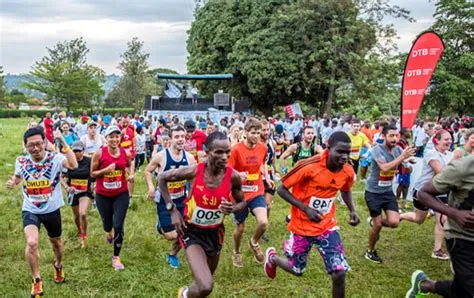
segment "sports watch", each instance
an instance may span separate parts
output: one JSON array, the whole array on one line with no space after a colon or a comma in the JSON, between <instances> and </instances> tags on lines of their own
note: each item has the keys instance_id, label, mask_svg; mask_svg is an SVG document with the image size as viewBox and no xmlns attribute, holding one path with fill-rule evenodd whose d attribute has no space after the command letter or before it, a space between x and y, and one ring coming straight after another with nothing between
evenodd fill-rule
<instances>
[{"instance_id":1,"label":"sports watch","mask_svg":"<svg viewBox=\"0 0 474 298\"><path fill-rule=\"evenodd\" d=\"M168 202L170 203L166 203L166 210L168 211L172 211L176 206L174 202Z\"/></svg>"}]
</instances>

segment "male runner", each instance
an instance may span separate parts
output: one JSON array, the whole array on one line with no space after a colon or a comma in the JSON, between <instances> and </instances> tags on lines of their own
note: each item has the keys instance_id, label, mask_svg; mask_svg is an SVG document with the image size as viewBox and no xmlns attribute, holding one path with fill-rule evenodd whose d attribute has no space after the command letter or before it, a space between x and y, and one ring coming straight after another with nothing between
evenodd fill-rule
<instances>
[{"instance_id":1,"label":"male runner","mask_svg":"<svg viewBox=\"0 0 474 298\"><path fill-rule=\"evenodd\" d=\"M237 225L233 235L234 241L233 265L237 267L243 267L240 248L245 226L245 222L250 210L256 218L256 229L248 244L250 249L254 255L256 262L260 264L264 263L264 256L260 249L258 242L265 231L268 223L262 176L263 172L266 181L271 189L275 185L270 178L265 160L267 153L267 146L259 142L262 125L260 121L255 118L250 118L245 122L244 131L246 139L233 147L229 161L229 165L239 172L242 179L242 189L244 193L244 197L248 208L240 212L234 214L234 220Z\"/></svg>"},{"instance_id":2,"label":"male runner","mask_svg":"<svg viewBox=\"0 0 474 298\"><path fill-rule=\"evenodd\" d=\"M130 154L132 162L132 167L134 168L135 153L134 148L136 147L135 138L135 128L131 125L130 120L130 115L127 115L122 118L122 124L117 126L121 131L121 138L120 147L124 149L127 154ZM128 185L129 197L130 206L132 204L132 200L134 189L135 184L133 179L127 181Z\"/></svg>"},{"instance_id":3,"label":"male runner","mask_svg":"<svg viewBox=\"0 0 474 298\"><path fill-rule=\"evenodd\" d=\"M195 157L189 153L184 151L184 146L186 130L181 126L174 126L170 128L171 140L171 147L167 148L156 154L146 168L145 173L145 177L148 187L148 200L156 200L157 212L157 223L156 227L158 232L163 235L165 239L173 242L172 248L169 253L167 260L172 268L177 268L181 265L177 256L180 249L177 233L174 226L171 221L170 213L166 208L166 204L163 199L160 191L157 192L153 181L153 173L157 170L159 175L163 172L171 169L175 169L183 166L196 165ZM187 193L186 188L186 179L180 181L168 182L167 187L171 198L183 217L184 215L184 202Z\"/></svg>"},{"instance_id":4,"label":"male runner","mask_svg":"<svg viewBox=\"0 0 474 298\"><path fill-rule=\"evenodd\" d=\"M398 166L407 159L413 156L415 152L414 148L410 146L403 150L397 146L396 147L398 131L395 125L385 125L382 131L383 144L376 146L372 149L373 162L371 164L369 177L366 184L365 191L365 199L370 215L368 222L370 227L369 236L368 248L365 254L365 258L376 263L381 263L382 259L378 255L375 249L376 241L377 243L382 226L386 227L395 228L399 226L399 214L397 201L392 189L392 183ZM382 210L385 211L386 218L382 218ZM407 163L405 167L409 167Z\"/></svg>"},{"instance_id":5,"label":"male runner","mask_svg":"<svg viewBox=\"0 0 474 298\"><path fill-rule=\"evenodd\" d=\"M291 156L293 157L293 166L300 160L308 158L316 154L322 153L323 149L319 146L314 144L313 139L314 141L314 131L313 127L309 126L305 126L303 129L303 141L290 145L286 151L281 155L279 163L280 163L280 167L281 171L285 173L287 170L286 163L286 159Z\"/></svg>"},{"instance_id":6,"label":"male runner","mask_svg":"<svg viewBox=\"0 0 474 298\"><path fill-rule=\"evenodd\" d=\"M273 175L273 171L278 171L277 170L275 148L277 143L272 139L270 139L270 123L265 119L261 121L262 125L262 130L260 136L260 141L267 146L267 151L266 162L269 176L272 181L274 181ZM263 180L264 186L265 195L265 199L267 207L267 219L269 219L272 202L273 197L275 193L275 189L268 184L266 180ZM268 241L268 236L266 233L262 235L262 240ZM272 172L272 167L274 168Z\"/></svg>"},{"instance_id":7,"label":"male runner","mask_svg":"<svg viewBox=\"0 0 474 298\"><path fill-rule=\"evenodd\" d=\"M474 154L470 153L467 157L452 161L443 171L422 187L418 194L420 202L430 208L447 216L448 220L444 227L445 231L446 244L451 260L454 279L447 281L431 281L423 271L417 270L412 274L411 287L405 297L413 298L430 293L435 293L444 297L455 298L469 298L474 297L474 260L472 256L474 249ZM448 206L439 201L436 196L449 192Z\"/></svg>"},{"instance_id":8,"label":"male runner","mask_svg":"<svg viewBox=\"0 0 474 298\"><path fill-rule=\"evenodd\" d=\"M31 297L38 297L43 295L43 282L40 274L39 255L39 230L42 223L47 231L53 249L54 255L53 265L54 269L54 282L63 283L65 279L62 263L64 244L61 238L62 228L60 209L64 204L60 184L60 176L63 168L76 169L78 165L74 154L59 130L54 131L53 135L55 139L59 139L63 146L62 153L65 155L45 151L45 135L42 129L35 127L27 130L23 137L25 147L29 153L17 158L15 164L15 174L7 181L7 187L11 188L23 181L22 194L23 198L22 217L26 243L25 256L30 267L32 275L32 282Z\"/></svg>"},{"instance_id":9,"label":"male runner","mask_svg":"<svg viewBox=\"0 0 474 298\"><path fill-rule=\"evenodd\" d=\"M159 186L166 205L186 253L188 262L193 275L193 283L188 287L184 287L179 290L178 297L206 297L211 294L213 287L213 274L217 268L224 238L224 227L223 222L225 214L234 213L244 209L246 205L242 191L240 174L227 165L231 149L230 143L226 135L220 132L214 132L206 139L206 151L208 158L206 162L194 166L184 167L164 172L159 177ZM168 189L169 183L184 180L193 181L192 193L185 202L185 216L178 210L171 199ZM229 197L232 192L235 204L229 201Z\"/></svg>"},{"instance_id":10,"label":"male runner","mask_svg":"<svg viewBox=\"0 0 474 298\"><path fill-rule=\"evenodd\" d=\"M350 156L351 164L353 168L356 175L357 175L359 166L359 160L361 156L361 151L362 147L366 147L368 151L371 147L369 140L366 135L360 132L360 121L354 118L351 123L351 129L347 133L351 141L351 152ZM367 157L367 153L363 153L362 157Z\"/></svg>"},{"instance_id":11,"label":"male runner","mask_svg":"<svg viewBox=\"0 0 474 298\"><path fill-rule=\"evenodd\" d=\"M408 208L407 199L408 191L410 184L411 168L405 168L402 163L399 167L397 176L398 182L398 186L396 192L399 209ZM411 137L411 131L407 128L402 128L400 134L400 139L397 145L403 149L409 146L409 141Z\"/></svg>"},{"instance_id":12,"label":"male runner","mask_svg":"<svg viewBox=\"0 0 474 298\"><path fill-rule=\"evenodd\" d=\"M290 232L290 239L285 244L285 254L287 258L277 257L275 247L268 248L266 252L265 272L268 277L272 279L276 278L276 269L280 267L293 275L301 276L305 270L308 256L312 246L316 246L325 264L327 273L332 276L332 289L333 297L344 297L345 289L345 274L350 268L345 255L335 216L336 208L335 204L336 194L340 190L343 199L350 211L350 217L349 224L356 226L360 221L353 204L351 189L354 182L354 170L347 164L351 150L350 138L343 131L333 133L328 142L329 146L322 154L305 160L300 163L282 179L282 183L277 190L279 195L291 205L292 218L288 226ZM288 190L292 188L292 193Z\"/></svg>"}]
</instances>

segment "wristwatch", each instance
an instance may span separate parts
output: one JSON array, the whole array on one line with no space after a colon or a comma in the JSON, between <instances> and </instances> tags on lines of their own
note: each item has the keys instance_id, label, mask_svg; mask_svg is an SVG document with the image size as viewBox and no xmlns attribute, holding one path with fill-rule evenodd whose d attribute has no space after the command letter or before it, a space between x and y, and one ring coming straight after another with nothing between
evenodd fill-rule
<instances>
[{"instance_id":1,"label":"wristwatch","mask_svg":"<svg viewBox=\"0 0 474 298\"><path fill-rule=\"evenodd\" d=\"M170 203L166 203L166 210L168 211L172 211L176 206L174 202L168 202Z\"/></svg>"}]
</instances>

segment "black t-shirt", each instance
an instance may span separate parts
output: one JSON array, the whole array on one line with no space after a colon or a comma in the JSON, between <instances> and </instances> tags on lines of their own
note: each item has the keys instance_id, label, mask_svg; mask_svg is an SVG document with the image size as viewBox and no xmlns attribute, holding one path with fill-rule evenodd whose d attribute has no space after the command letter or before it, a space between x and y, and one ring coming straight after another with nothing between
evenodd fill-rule
<instances>
[{"instance_id":1,"label":"black t-shirt","mask_svg":"<svg viewBox=\"0 0 474 298\"><path fill-rule=\"evenodd\" d=\"M91 190L91 186L92 178L90 177L91 159L91 158L84 156L82 160L78 162L78 166L76 169L72 170L66 170L65 174L67 178L67 184L74 187L75 186L70 184L73 182L76 182L77 180L84 181L82 180L87 180L87 191L90 192Z\"/></svg>"}]
</instances>

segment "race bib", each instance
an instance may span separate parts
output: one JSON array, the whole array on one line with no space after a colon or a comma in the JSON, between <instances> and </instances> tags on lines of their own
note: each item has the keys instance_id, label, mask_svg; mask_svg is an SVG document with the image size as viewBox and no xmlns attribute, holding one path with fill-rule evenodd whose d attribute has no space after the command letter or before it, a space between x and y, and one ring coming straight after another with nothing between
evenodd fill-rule
<instances>
[{"instance_id":1,"label":"race bib","mask_svg":"<svg viewBox=\"0 0 474 298\"><path fill-rule=\"evenodd\" d=\"M76 193L80 193L87 192L88 188L88 179L71 179L71 184L70 186L74 189Z\"/></svg>"},{"instance_id":2,"label":"race bib","mask_svg":"<svg viewBox=\"0 0 474 298\"><path fill-rule=\"evenodd\" d=\"M31 202L37 206L44 203L49 200L51 196L51 192L50 181L45 179L46 180L38 180L26 181L26 192Z\"/></svg>"},{"instance_id":3,"label":"race bib","mask_svg":"<svg viewBox=\"0 0 474 298\"><path fill-rule=\"evenodd\" d=\"M335 198L319 198L312 196L309 203L309 207L320 212L323 215L328 213L331 209Z\"/></svg>"},{"instance_id":4,"label":"race bib","mask_svg":"<svg viewBox=\"0 0 474 298\"><path fill-rule=\"evenodd\" d=\"M242 188L243 192L256 192L259 190L258 185L258 180L260 176L258 173L254 173L256 174L248 174L246 179L242 184Z\"/></svg>"},{"instance_id":5,"label":"race bib","mask_svg":"<svg viewBox=\"0 0 474 298\"><path fill-rule=\"evenodd\" d=\"M186 186L186 180L182 180L184 181L170 182L167 183L167 184L170 195L170 198L173 200L182 198L185 196Z\"/></svg>"},{"instance_id":6,"label":"race bib","mask_svg":"<svg viewBox=\"0 0 474 298\"><path fill-rule=\"evenodd\" d=\"M216 209L205 209L198 206L196 206L192 215L191 222L191 223L202 226L212 226L217 225L222 223L224 218L224 214L220 210Z\"/></svg>"},{"instance_id":7,"label":"race bib","mask_svg":"<svg viewBox=\"0 0 474 298\"><path fill-rule=\"evenodd\" d=\"M359 156L360 148L358 147L354 147L356 148L351 148L350 157L350 158L355 159L357 159Z\"/></svg>"},{"instance_id":8,"label":"race bib","mask_svg":"<svg viewBox=\"0 0 474 298\"><path fill-rule=\"evenodd\" d=\"M103 178L103 185L105 189L120 189L122 186L122 170L116 170L111 172L104 175Z\"/></svg>"},{"instance_id":9,"label":"race bib","mask_svg":"<svg viewBox=\"0 0 474 298\"><path fill-rule=\"evenodd\" d=\"M387 172L380 171L378 185L380 187L386 187L391 186L395 175L396 175L396 170L392 170L390 171L385 171Z\"/></svg>"}]
</instances>

